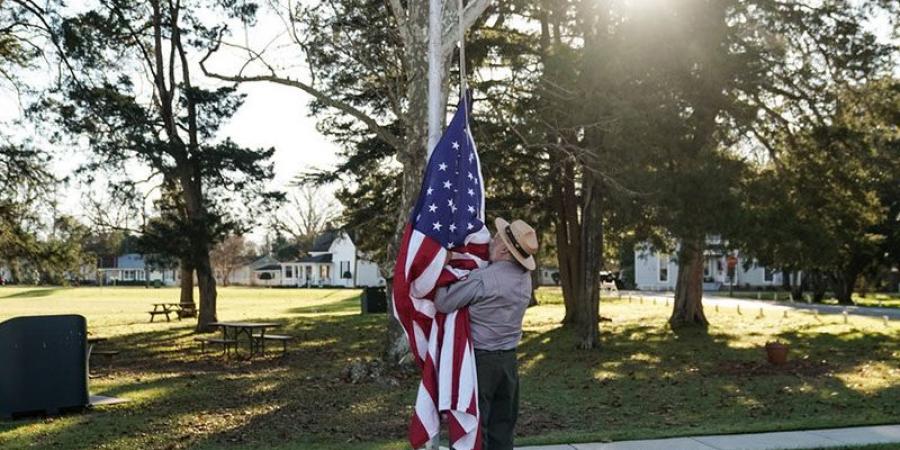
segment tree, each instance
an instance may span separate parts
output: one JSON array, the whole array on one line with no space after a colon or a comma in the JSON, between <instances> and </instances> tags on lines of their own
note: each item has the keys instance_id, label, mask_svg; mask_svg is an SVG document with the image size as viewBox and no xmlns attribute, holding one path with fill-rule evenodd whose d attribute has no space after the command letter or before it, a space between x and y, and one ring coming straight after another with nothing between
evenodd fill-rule
<instances>
[{"instance_id":1,"label":"tree","mask_svg":"<svg viewBox=\"0 0 900 450\"><path fill-rule=\"evenodd\" d=\"M300 253L309 252L317 236L331 226L339 216L339 211L332 201L327 198L322 188L314 185L301 183L295 186L296 190L288 195L288 203L281 207L275 219L275 226L279 232L287 233L298 247Z\"/></svg>"},{"instance_id":2,"label":"tree","mask_svg":"<svg viewBox=\"0 0 900 450\"><path fill-rule=\"evenodd\" d=\"M896 259L897 207L898 151L896 131L890 125L892 119L891 104L896 105L899 99L897 81L885 77L835 94L836 108L820 126L795 131L789 145L779 149L779 166L762 169L757 176L756 187L746 201L754 231L771 230L768 234L755 236L746 244L748 254L754 255L764 264L801 270L810 283L816 301L822 301L829 280L840 304L852 304L852 294L858 277L881 264L892 265Z\"/></svg>"},{"instance_id":3,"label":"tree","mask_svg":"<svg viewBox=\"0 0 900 450\"><path fill-rule=\"evenodd\" d=\"M227 286L229 278L238 267L247 262L251 256L252 250L243 236L239 235L230 235L216 245L211 252L210 256L218 278L221 280L223 286Z\"/></svg>"},{"instance_id":4,"label":"tree","mask_svg":"<svg viewBox=\"0 0 900 450\"><path fill-rule=\"evenodd\" d=\"M207 331L216 319L216 286L208 252L216 241L243 226L238 214L261 208L279 195L264 191L263 183L272 178L272 168L268 160L274 151L242 148L229 139L216 140L218 129L241 105L242 99L231 86L209 89L200 86L192 72L193 54L222 32L224 19L212 27L204 26L204 20L214 20L214 13L251 20L255 10L255 4L225 2L201 11L199 6L155 0L145 3L129 3L116 0L103 0L92 9L66 16L57 31L61 39L67 69L55 94L34 108L49 112L56 124L75 138L86 137L95 158L83 169L87 172L103 169L124 174L126 161L141 162L168 194L175 194L184 211L177 209L150 228L163 240L184 236L186 248L176 255L196 271L200 292L198 331ZM118 188L135 186L136 179L119 180Z\"/></svg>"},{"instance_id":5,"label":"tree","mask_svg":"<svg viewBox=\"0 0 900 450\"><path fill-rule=\"evenodd\" d=\"M760 10L762 27L779 37L783 64L772 67L764 89L751 98L760 115L749 127L750 134L766 150L768 159L757 171L745 204L750 213L747 234L738 238L748 253L766 264L792 271L802 270L817 299L824 298L826 278L830 278L840 302L849 304L856 278L885 253L880 247L889 240L891 223L883 208L891 209L891 186L896 185L895 164L888 162L892 132L884 124L892 120L889 103L893 98L890 75L896 66L897 48L891 44L882 44L863 26L873 11L896 16L900 8L895 2L874 2L864 5L834 0L814 7L807 5L768 5ZM768 236L758 234L763 227L769 230Z\"/></svg>"},{"instance_id":6,"label":"tree","mask_svg":"<svg viewBox=\"0 0 900 450\"><path fill-rule=\"evenodd\" d=\"M281 14L291 40L305 55L312 82L303 82L299 76L268 62L263 51L231 43L251 55L245 68L258 69L258 73L224 73L212 70L205 57L203 66L206 73L219 79L237 82L270 82L301 90L314 98L310 110L320 118L319 129L347 147L348 156L355 154L354 145L366 141L388 150L403 170L384 169L398 177L396 205L387 222L393 231L379 262L386 274L392 273L401 234L420 187L427 148L427 56L428 3L389 0L387 10L382 3L359 0L346 0L338 2L321 2L305 7L277 4L275 11ZM441 110L445 109L449 90L446 81L458 31L456 3L446 2L443 12L441 60L442 80ZM390 318L387 359L397 362L409 352L400 327ZM485 0L473 0L464 8L463 27L470 28L490 4Z\"/></svg>"}]
</instances>

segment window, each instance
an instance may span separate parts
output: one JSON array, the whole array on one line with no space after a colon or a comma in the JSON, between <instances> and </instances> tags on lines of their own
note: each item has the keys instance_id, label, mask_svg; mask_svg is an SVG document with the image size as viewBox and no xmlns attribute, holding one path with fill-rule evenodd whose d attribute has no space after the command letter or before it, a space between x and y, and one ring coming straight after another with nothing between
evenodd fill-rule
<instances>
[{"instance_id":1,"label":"window","mask_svg":"<svg viewBox=\"0 0 900 450\"><path fill-rule=\"evenodd\" d=\"M668 282L668 269L669 259L668 255L660 254L658 258L659 267L658 265L659 280L661 282Z\"/></svg>"},{"instance_id":2,"label":"window","mask_svg":"<svg viewBox=\"0 0 900 450\"><path fill-rule=\"evenodd\" d=\"M764 268L764 282L769 282L769 283L773 282L774 278L774 270L772 270L768 268Z\"/></svg>"},{"instance_id":3,"label":"window","mask_svg":"<svg viewBox=\"0 0 900 450\"><path fill-rule=\"evenodd\" d=\"M353 277L350 271L350 261L341 261L340 264L340 269L339 274L341 278L349 279Z\"/></svg>"},{"instance_id":4,"label":"window","mask_svg":"<svg viewBox=\"0 0 900 450\"><path fill-rule=\"evenodd\" d=\"M324 264L320 266L320 280L321 280L325 281L330 280L330 265Z\"/></svg>"},{"instance_id":5,"label":"window","mask_svg":"<svg viewBox=\"0 0 900 450\"><path fill-rule=\"evenodd\" d=\"M293 278L293 273L292 266L285 266L285 277L288 278Z\"/></svg>"}]
</instances>

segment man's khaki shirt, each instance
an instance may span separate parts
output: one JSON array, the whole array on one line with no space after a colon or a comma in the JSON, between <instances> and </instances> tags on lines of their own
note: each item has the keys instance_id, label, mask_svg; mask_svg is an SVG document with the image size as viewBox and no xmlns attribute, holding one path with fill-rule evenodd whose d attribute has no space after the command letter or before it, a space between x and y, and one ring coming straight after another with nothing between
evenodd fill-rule
<instances>
[{"instance_id":1,"label":"man's khaki shirt","mask_svg":"<svg viewBox=\"0 0 900 450\"><path fill-rule=\"evenodd\" d=\"M449 286L439 289L436 293L434 302L437 309L445 313L469 306L473 344L476 349L489 351L514 349L521 339L523 317L531 298L532 290L531 272L514 261L498 261L483 269L472 271L468 277Z\"/></svg>"}]
</instances>

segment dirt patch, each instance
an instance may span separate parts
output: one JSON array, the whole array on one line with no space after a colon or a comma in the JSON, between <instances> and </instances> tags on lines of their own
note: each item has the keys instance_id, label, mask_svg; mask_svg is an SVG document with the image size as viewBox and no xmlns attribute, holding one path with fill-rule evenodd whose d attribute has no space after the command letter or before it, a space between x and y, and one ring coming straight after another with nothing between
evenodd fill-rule
<instances>
[{"instance_id":1,"label":"dirt patch","mask_svg":"<svg viewBox=\"0 0 900 450\"><path fill-rule=\"evenodd\" d=\"M775 365L771 364L766 361L728 361L720 363L717 367L712 370L712 375L755 376L794 375L800 377L814 377L829 376L833 374L835 367L826 360L798 359L800 360L789 360L785 365Z\"/></svg>"},{"instance_id":2,"label":"dirt patch","mask_svg":"<svg viewBox=\"0 0 900 450\"><path fill-rule=\"evenodd\" d=\"M527 404L522 404L516 425L516 436L528 436L544 434L548 432L561 430L566 428L566 422L563 418L551 413L534 408Z\"/></svg>"}]
</instances>

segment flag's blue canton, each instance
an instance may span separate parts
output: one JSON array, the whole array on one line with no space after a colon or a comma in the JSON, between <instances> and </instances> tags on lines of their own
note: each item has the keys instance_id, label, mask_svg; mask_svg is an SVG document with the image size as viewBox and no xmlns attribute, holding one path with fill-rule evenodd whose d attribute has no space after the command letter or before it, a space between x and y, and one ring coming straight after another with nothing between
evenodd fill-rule
<instances>
[{"instance_id":1,"label":"flag's blue canton","mask_svg":"<svg viewBox=\"0 0 900 450\"><path fill-rule=\"evenodd\" d=\"M469 138L465 102L461 102L453 118L430 157L420 195L412 219L414 228L438 241L447 249L462 245L467 235L478 230L483 226L480 215L483 198L479 166L474 144Z\"/></svg>"}]
</instances>

